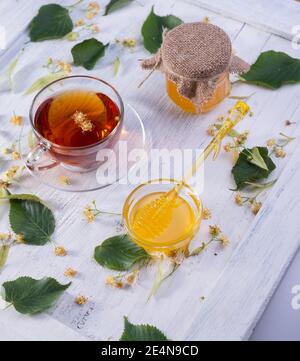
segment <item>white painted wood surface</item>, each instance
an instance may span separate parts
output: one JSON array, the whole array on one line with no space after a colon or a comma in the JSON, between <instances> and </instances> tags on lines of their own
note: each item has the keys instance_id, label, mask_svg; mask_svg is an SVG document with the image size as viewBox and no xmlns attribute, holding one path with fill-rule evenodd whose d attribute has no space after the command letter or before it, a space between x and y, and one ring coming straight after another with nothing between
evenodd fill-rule
<instances>
[{"instance_id":1,"label":"white painted wood surface","mask_svg":"<svg viewBox=\"0 0 300 361\"><path fill-rule=\"evenodd\" d=\"M71 266L79 271L79 275L54 309L49 313L32 317L22 316L10 308L0 313L0 339L103 339L118 339L122 331L124 315L128 315L131 321L137 323L148 322L160 328L172 339L242 339L247 337L299 243L295 235L300 228L293 218L300 211L299 200L294 196L296 180L300 178L296 166L299 162L299 150L290 158L296 148L296 142L287 148L288 157L277 162L277 169L272 178L281 176L268 198L263 209L255 219L248 209L235 206L230 188L234 185L229 171L232 165L228 155L222 153L217 161L206 163L203 202L214 213L211 222L204 222L194 245L207 238L208 224L218 223L231 240L231 246L225 250L211 248L205 254L185 262L180 268L162 287L155 298L145 303L155 270L150 269L143 272L135 288L127 290L113 290L104 285L105 277L111 272L100 267L92 259L93 249L107 237L122 231L119 217L99 217L94 224L87 225L81 213L85 205L94 199L102 210L120 211L132 186L115 186L89 194L69 194L46 188L27 175L15 192L33 192L42 197L56 211L57 227L52 243L43 247L17 246L12 249L8 262L0 276L0 283L24 275L35 277L52 276L63 282L68 281L63 275L65 268ZM154 147L164 148L185 147L199 148L210 140L205 129L234 103L229 99L208 115L196 117L184 114L169 101L164 89L164 80L161 74L154 74L140 91L136 86L146 74L139 69L137 59L149 56L140 44L134 53L113 46L91 73L74 67L74 73L93 74L107 80L118 88L123 98L134 106L143 118L148 136L152 138ZM149 1L145 7L135 4L104 18L100 16L95 17L102 31L95 36L104 42L129 36L139 38L140 27L154 2L157 14L173 13L186 21L201 20L205 15L228 32L238 54L252 63L261 51L269 49L281 50L299 58L299 52L291 48L290 42L244 23L180 1L158 1ZM299 134L299 126L284 127L286 118L297 122L300 115L300 85L286 86L276 92L243 84L235 84L232 91L234 95L249 94L256 91L250 102L254 115L238 127L251 130L249 145L265 144L266 139L277 136L281 130L290 135ZM13 111L26 117L32 98L23 94L30 83L46 72L42 67L49 56L65 61L71 61L70 48L75 44L64 40L27 44L14 75L16 93L0 92L0 146L7 146L18 137L18 128L10 126L9 119ZM3 69L18 52L25 37L22 32L42 1L29 2L25 0L16 2L5 0L0 2L0 23L9 24L8 15L20 10L19 27L12 28L11 45L0 59L0 68ZM53 255L54 243L65 246L69 253L64 259ZM89 297L89 301L83 308L74 304L74 298L79 293ZM121 58L120 74L114 78L112 63L117 55ZM1 232L8 230L7 215L1 208ZM291 217L286 216L278 223L281 212L291 203ZM12 164L2 157L0 166L3 171ZM84 14L75 9L71 16L76 20ZM205 302L199 300L202 295L206 297ZM71 2L59 1L64 5Z\"/></svg>"},{"instance_id":2,"label":"white painted wood surface","mask_svg":"<svg viewBox=\"0 0 300 361\"><path fill-rule=\"evenodd\" d=\"M254 0L243 1L237 0L185 0L188 2L223 15L231 17L238 20L243 21L251 25L258 27L263 30L276 34L290 40L294 37L293 30L292 30L294 26L300 25L300 8L299 3L295 0L268 0L270 1Z\"/></svg>"}]
</instances>

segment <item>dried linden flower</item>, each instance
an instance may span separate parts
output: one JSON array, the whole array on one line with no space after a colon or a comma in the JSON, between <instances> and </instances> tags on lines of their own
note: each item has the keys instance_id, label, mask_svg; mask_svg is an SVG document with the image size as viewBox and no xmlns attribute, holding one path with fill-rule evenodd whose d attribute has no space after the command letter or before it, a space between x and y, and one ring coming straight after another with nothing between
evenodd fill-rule
<instances>
[{"instance_id":1,"label":"dried linden flower","mask_svg":"<svg viewBox=\"0 0 300 361\"><path fill-rule=\"evenodd\" d=\"M205 16L202 21L203 23L208 24L210 21L209 17L207 16Z\"/></svg>"},{"instance_id":2,"label":"dried linden flower","mask_svg":"<svg viewBox=\"0 0 300 361\"><path fill-rule=\"evenodd\" d=\"M242 205L243 204L243 200L241 195L238 191L235 196L235 203L239 205Z\"/></svg>"},{"instance_id":3,"label":"dried linden flower","mask_svg":"<svg viewBox=\"0 0 300 361\"><path fill-rule=\"evenodd\" d=\"M11 153L11 150L9 148L5 147L4 146L1 150L1 151L3 155L7 155Z\"/></svg>"},{"instance_id":4,"label":"dried linden flower","mask_svg":"<svg viewBox=\"0 0 300 361\"><path fill-rule=\"evenodd\" d=\"M281 148L276 148L275 151L275 156L278 158L284 158L286 156L286 152Z\"/></svg>"},{"instance_id":5,"label":"dried linden flower","mask_svg":"<svg viewBox=\"0 0 300 361\"><path fill-rule=\"evenodd\" d=\"M211 136L215 136L216 130L214 125L210 125L208 129L207 130L207 134Z\"/></svg>"},{"instance_id":6,"label":"dried linden flower","mask_svg":"<svg viewBox=\"0 0 300 361\"><path fill-rule=\"evenodd\" d=\"M262 203L260 202L256 202L255 200L252 204L252 213L255 215L257 215L260 210L262 206Z\"/></svg>"},{"instance_id":7,"label":"dried linden flower","mask_svg":"<svg viewBox=\"0 0 300 361\"><path fill-rule=\"evenodd\" d=\"M55 248L55 255L61 257L63 257L67 255L67 252L65 248L60 246L56 247Z\"/></svg>"},{"instance_id":8,"label":"dried linden flower","mask_svg":"<svg viewBox=\"0 0 300 361\"><path fill-rule=\"evenodd\" d=\"M22 234L17 234L15 238L15 241L18 243L24 243L24 235Z\"/></svg>"},{"instance_id":9,"label":"dried linden flower","mask_svg":"<svg viewBox=\"0 0 300 361\"><path fill-rule=\"evenodd\" d=\"M11 119L11 123L14 125L21 126L23 123L23 118L22 116L18 116L14 114Z\"/></svg>"},{"instance_id":10,"label":"dried linden flower","mask_svg":"<svg viewBox=\"0 0 300 361\"><path fill-rule=\"evenodd\" d=\"M127 276L126 279L127 284L131 286L136 280L138 273L138 271L136 270L134 271Z\"/></svg>"},{"instance_id":11,"label":"dried linden flower","mask_svg":"<svg viewBox=\"0 0 300 361\"><path fill-rule=\"evenodd\" d=\"M85 206L84 212L83 212L86 218L88 223L90 223L94 222L95 218L95 216L92 209L90 208L92 207L87 206L86 208Z\"/></svg>"},{"instance_id":12,"label":"dried linden flower","mask_svg":"<svg viewBox=\"0 0 300 361\"><path fill-rule=\"evenodd\" d=\"M93 33L99 33L100 31L100 29L98 25L94 24L93 24L91 28Z\"/></svg>"},{"instance_id":13,"label":"dried linden flower","mask_svg":"<svg viewBox=\"0 0 300 361\"><path fill-rule=\"evenodd\" d=\"M83 26L85 23L83 19L80 19L75 22L75 26L78 27Z\"/></svg>"},{"instance_id":14,"label":"dried linden flower","mask_svg":"<svg viewBox=\"0 0 300 361\"><path fill-rule=\"evenodd\" d=\"M210 235L214 237L218 236L221 232L221 230L219 226L215 225L213 226L209 226L209 231Z\"/></svg>"},{"instance_id":15,"label":"dried linden flower","mask_svg":"<svg viewBox=\"0 0 300 361\"><path fill-rule=\"evenodd\" d=\"M70 185L71 183L70 179L67 177L63 175L62 174L59 178L59 183L63 185Z\"/></svg>"},{"instance_id":16,"label":"dried linden flower","mask_svg":"<svg viewBox=\"0 0 300 361\"><path fill-rule=\"evenodd\" d=\"M86 303L88 299L88 298L82 295L78 295L75 300L76 304L81 305L79 306L86 304Z\"/></svg>"},{"instance_id":17,"label":"dried linden flower","mask_svg":"<svg viewBox=\"0 0 300 361\"><path fill-rule=\"evenodd\" d=\"M80 127L83 133L92 131L94 127L93 123L92 122L87 116L87 115L80 111L76 111L72 116L72 118L76 124L77 125Z\"/></svg>"},{"instance_id":18,"label":"dried linden flower","mask_svg":"<svg viewBox=\"0 0 300 361\"><path fill-rule=\"evenodd\" d=\"M206 220L211 218L211 212L208 208L204 208L202 213L202 217L205 221Z\"/></svg>"},{"instance_id":19,"label":"dried linden flower","mask_svg":"<svg viewBox=\"0 0 300 361\"><path fill-rule=\"evenodd\" d=\"M229 152L231 151L231 143L226 143L223 147L224 151L228 153Z\"/></svg>"},{"instance_id":20,"label":"dried linden flower","mask_svg":"<svg viewBox=\"0 0 300 361\"><path fill-rule=\"evenodd\" d=\"M0 233L0 241L6 241L12 236L10 234L6 233Z\"/></svg>"},{"instance_id":21,"label":"dried linden flower","mask_svg":"<svg viewBox=\"0 0 300 361\"><path fill-rule=\"evenodd\" d=\"M106 285L108 285L114 288L119 288L117 289L123 288L124 284L119 280L112 276L108 276L105 281Z\"/></svg>"},{"instance_id":22,"label":"dried linden flower","mask_svg":"<svg viewBox=\"0 0 300 361\"><path fill-rule=\"evenodd\" d=\"M18 166L14 166L10 168L5 172L4 173L2 177L2 180L5 182L9 182L13 180L16 175L16 174L20 167Z\"/></svg>"},{"instance_id":23,"label":"dried linden flower","mask_svg":"<svg viewBox=\"0 0 300 361\"><path fill-rule=\"evenodd\" d=\"M72 69L71 64L63 62L59 60L58 59L57 64L60 69L61 70L68 74L72 72Z\"/></svg>"},{"instance_id":24,"label":"dried linden flower","mask_svg":"<svg viewBox=\"0 0 300 361\"><path fill-rule=\"evenodd\" d=\"M221 235L219 239L220 244L224 247L227 247L230 243L229 239L224 235Z\"/></svg>"},{"instance_id":25,"label":"dried linden flower","mask_svg":"<svg viewBox=\"0 0 300 361\"><path fill-rule=\"evenodd\" d=\"M12 152L12 158L13 160L17 160L21 159L21 156L19 152L15 150Z\"/></svg>"},{"instance_id":26,"label":"dried linden flower","mask_svg":"<svg viewBox=\"0 0 300 361\"><path fill-rule=\"evenodd\" d=\"M268 147L272 147L275 146L276 142L277 141L273 138L266 141L268 142L266 143Z\"/></svg>"},{"instance_id":27,"label":"dried linden flower","mask_svg":"<svg viewBox=\"0 0 300 361\"><path fill-rule=\"evenodd\" d=\"M100 11L100 5L96 2L91 2L90 4L89 2L88 9L91 10L98 12Z\"/></svg>"},{"instance_id":28,"label":"dried linden flower","mask_svg":"<svg viewBox=\"0 0 300 361\"><path fill-rule=\"evenodd\" d=\"M70 267L66 269L64 273L65 276L68 277L75 277L77 273L77 271Z\"/></svg>"}]
</instances>

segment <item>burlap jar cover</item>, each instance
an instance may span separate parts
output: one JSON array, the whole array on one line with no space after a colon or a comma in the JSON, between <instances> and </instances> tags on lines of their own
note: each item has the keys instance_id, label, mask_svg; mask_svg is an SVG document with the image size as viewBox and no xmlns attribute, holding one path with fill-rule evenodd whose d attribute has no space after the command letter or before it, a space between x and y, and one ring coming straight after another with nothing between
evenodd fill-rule
<instances>
[{"instance_id":1,"label":"burlap jar cover","mask_svg":"<svg viewBox=\"0 0 300 361\"><path fill-rule=\"evenodd\" d=\"M161 48L155 56L147 60L143 60L141 65L143 69L159 70L166 74L168 80L172 81L176 84L179 94L191 100L195 105L197 112L201 112L201 107L213 96L219 76L225 72L240 74L246 72L249 68L249 64L233 54L231 41L228 35L220 28L214 25L198 22L194 23L183 24L169 31L165 32Z\"/></svg>"}]
</instances>

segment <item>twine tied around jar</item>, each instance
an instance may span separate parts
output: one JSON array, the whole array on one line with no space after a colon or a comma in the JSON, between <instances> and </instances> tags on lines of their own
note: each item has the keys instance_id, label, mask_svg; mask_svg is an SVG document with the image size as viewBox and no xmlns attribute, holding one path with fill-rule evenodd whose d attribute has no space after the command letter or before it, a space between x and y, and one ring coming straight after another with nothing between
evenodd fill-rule
<instances>
[{"instance_id":1,"label":"twine tied around jar","mask_svg":"<svg viewBox=\"0 0 300 361\"><path fill-rule=\"evenodd\" d=\"M151 58L142 61L141 65L144 70L152 70L140 85L141 86L155 70L159 70L166 75L167 79L174 82L180 95L191 100L195 105L197 112L201 112L202 107L213 95L216 88L216 84L221 75L226 72L238 74L241 74L249 70L249 64L240 58L233 54L231 41L228 35L220 28L212 24L198 22L194 23L182 24L171 30L164 32L162 45L158 52Z\"/></svg>"}]
</instances>

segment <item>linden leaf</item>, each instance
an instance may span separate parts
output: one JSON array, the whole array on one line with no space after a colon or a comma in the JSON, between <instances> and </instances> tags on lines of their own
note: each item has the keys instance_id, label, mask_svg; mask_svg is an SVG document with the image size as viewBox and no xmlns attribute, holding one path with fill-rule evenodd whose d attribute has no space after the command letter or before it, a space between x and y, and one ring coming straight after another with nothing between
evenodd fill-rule
<instances>
[{"instance_id":1,"label":"linden leaf","mask_svg":"<svg viewBox=\"0 0 300 361\"><path fill-rule=\"evenodd\" d=\"M254 148L252 149L244 149L239 155L239 157L235 165L232 169L232 173L236 184L238 189L242 188L250 182L254 182L258 180L267 178L270 174L276 167L271 158L269 156L267 147L255 147L258 151L260 156L265 164L267 169L262 168L262 167L252 163L253 158L249 158L249 154L252 154Z\"/></svg>"},{"instance_id":2,"label":"linden leaf","mask_svg":"<svg viewBox=\"0 0 300 361\"><path fill-rule=\"evenodd\" d=\"M40 280L36 280L30 277L21 277L15 280L3 283L2 287L3 289L3 299L14 306L17 311L23 314L34 314L42 312L52 307L64 291L69 287L71 283L64 285L59 283L53 278L44 278Z\"/></svg>"},{"instance_id":3,"label":"linden leaf","mask_svg":"<svg viewBox=\"0 0 300 361\"><path fill-rule=\"evenodd\" d=\"M248 158L249 162L265 170L268 170L268 168L262 156L261 155L259 150L258 147L254 147L251 151Z\"/></svg>"},{"instance_id":4,"label":"linden leaf","mask_svg":"<svg viewBox=\"0 0 300 361\"><path fill-rule=\"evenodd\" d=\"M104 267L114 270L119 271L125 271L129 269L136 263L143 260L149 259L151 257L142 248L138 246L131 240L127 234L123 234L106 239L101 245L95 248L94 257L97 262Z\"/></svg>"},{"instance_id":5,"label":"linden leaf","mask_svg":"<svg viewBox=\"0 0 300 361\"><path fill-rule=\"evenodd\" d=\"M71 18L70 18L68 9L65 8L57 4L50 4L42 6L39 10L38 14L34 17L29 26L29 33L31 41L36 42L46 40L54 39L58 39L63 37L72 31L73 27L73 23Z\"/></svg>"},{"instance_id":6,"label":"linden leaf","mask_svg":"<svg viewBox=\"0 0 300 361\"><path fill-rule=\"evenodd\" d=\"M11 246L3 244L5 245L0 246L0 271L3 268L6 263L8 256L10 248L10 247Z\"/></svg>"},{"instance_id":7,"label":"linden leaf","mask_svg":"<svg viewBox=\"0 0 300 361\"><path fill-rule=\"evenodd\" d=\"M135 0L111 0L108 4L105 9L105 13L104 14L105 16L127 5L133 2Z\"/></svg>"},{"instance_id":8,"label":"linden leaf","mask_svg":"<svg viewBox=\"0 0 300 361\"><path fill-rule=\"evenodd\" d=\"M15 200L30 200L43 203L42 202L42 200L38 197L32 194L8 194L4 195L0 195L0 199Z\"/></svg>"},{"instance_id":9,"label":"linden leaf","mask_svg":"<svg viewBox=\"0 0 300 361\"><path fill-rule=\"evenodd\" d=\"M295 58L290 57L289 55L283 52L278 52L272 50L261 53L256 61L251 67L247 73L243 74L241 78L247 82L266 87L273 89L279 89L283 84L300 82L300 60Z\"/></svg>"},{"instance_id":10,"label":"linden leaf","mask_svg":"<svg viewBox=\"0 0 300 361\"><path fill-rule=\"evenodd\" d=\"M28 95L29 94L40 90L52 82L64 77L65 76L66 76L65 72L59 71L61 72L51 73L49 74L40 78L33 83L25 93L25 95Z\"/></svg>"},{"instance_id":11,"label":"linden leaf","mask_svg":"<svg viewBox=\"0 0 300 361\"><path fill-rule=\"evenodd\" d=\"M34 196L30 195L14 195L10 201L10 206L9 219L12 230L17 234L22 234L24 238L24 243L34 245L43 245L48 242L55 229L55 221L54 216L51 210L43 204L42 204L40 200Z\"/></svg>"},{"instance_id":12,"label":"linden leaf","mask_svg":"<svg viewBox=\"0 0 300 361\"><path fill-rule=\"evenodd\" d=\"M149 325L135 325L129 322L128 318L124 316L124 330L122 335L120 339L120 341L169 341L165 335L157 328L155 326Z\"/></svg>"},{"instance_id":13,"label":"linden leaf","mask_svg":"<svg viewBox=\"0 0 300 361\"><path fill-rule=\"evenodd\" d=\"M77 66L82 66L86 69L89 70L93 69L98 60L104 56L106 47L110 44L103 45L103 43L94 38L91 38L80 43L74 46L71 51L72 53L74 64Z\"/></svg>"},{"instance_id":14,"label":"linden leaf","mask_svg":"<svg viewBox=\"0 0 300 361\"><path fill-rule=\"evenodd\" d=\"M143 25L141 30L143 38L144 46L150 53L156 53L159 49L162 43L163 37L163 32L164 28L172 29L177 26L183 23L182 20L175 16L171 15L166 16L162 17L155 14L154 12L154 8L153 6L149 15Z\"/></svg>"}]
</instances>

